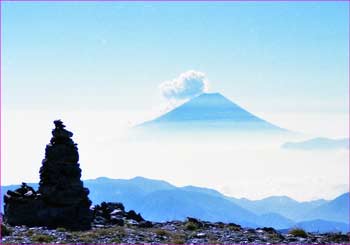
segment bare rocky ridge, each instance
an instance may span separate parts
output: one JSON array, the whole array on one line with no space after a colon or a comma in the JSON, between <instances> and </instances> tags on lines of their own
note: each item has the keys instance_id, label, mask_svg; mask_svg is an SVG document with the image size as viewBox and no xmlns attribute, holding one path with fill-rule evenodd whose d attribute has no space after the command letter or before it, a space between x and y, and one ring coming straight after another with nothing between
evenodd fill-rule
<instances>
[{"instance_id":1,"label":"bare rocky ridge","mask_svg":"<svg viewBox=\"0 0 350 245\"><path fill-rule=\"evenodd\" d=\"M254 229L244 228L235 224L226 224L219 222L207 222L189 218L185 221L174 221L159 223L151 223L151 227L144 227L140 226L141 222L130 220L125 220L124 226L108 224L110 225L94 224L91 230L87 231L68 231L62 228L58 228L54 230L43 227L37 227L29 228L25 226L21 226L11 227L10 234L2 238L2 244L25 243L49 243L90 244L117 244L121 243L134 244L282 244L350 244L349 235L331 233L319 234L315 233L291 232L287 234L282 234L272 228L260 228Z\"/></svg>"}]
</instances>

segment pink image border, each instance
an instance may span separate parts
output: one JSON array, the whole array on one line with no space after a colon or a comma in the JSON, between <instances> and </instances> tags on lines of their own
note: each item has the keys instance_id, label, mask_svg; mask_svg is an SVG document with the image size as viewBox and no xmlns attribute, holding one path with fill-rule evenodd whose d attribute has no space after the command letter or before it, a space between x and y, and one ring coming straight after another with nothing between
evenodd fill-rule
<instances>
[{"instance_id":1,"label":"pink image border","mask_svg":"<svg viewBox=\"0 0 350 245\"><path fill-rule=\"evenodd\" d=\"M323 2L348 2L348 32L350 35L350 0L0 0L0 135L2 135L3 117L4 117L2 109L3 92L2 69L3 59L2 52L3 36L2 38L3 25L3 15L2 2L24 2L28 3L45 2L104 2L254 2L258 3L263 2ZM350 115L350 38L348 35L348 100L348 104L349 108L348 115ZM1 160L4 153L3 150L3 145L2 138L1 136L0 145L0 186L2 186L2 177L1 173L2 169L2 162ZM350 155L348 150L348 190L350 194ZM3 194L0 188L0 205L3 206ZM348 121L348 125L349 139L350 137L350 121ZM349 210L349 224L350 222L350 208ZM0 235L0 244L1 242L1 234ZM0 223L2 223L1 219ZM1 232L1 226L0 231Z\"/></svg>"}]
</instances>

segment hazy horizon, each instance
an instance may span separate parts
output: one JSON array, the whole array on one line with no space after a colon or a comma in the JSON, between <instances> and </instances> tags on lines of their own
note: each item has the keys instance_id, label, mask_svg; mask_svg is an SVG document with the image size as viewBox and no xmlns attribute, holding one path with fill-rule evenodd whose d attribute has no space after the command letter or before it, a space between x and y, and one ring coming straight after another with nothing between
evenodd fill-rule
<instances>
[{"instance_id":1,"label":"hazy horizon","mask_svg":"<svg viewBox=\"0 0 350 245\"><path fill-rule=\"evenodd\" d=\"M49 114L27 111L22 114L16 113L16 123L2 125L6 130L4 136L7 140L7 144L3 146L3 151L10 153L3 156L5 160L14 164L2 166L2 184L17 184L23 181L28 182L38 182L39 178L38 172L44 155L45 145L49 143L53 126L52 120L60 118L74 134L73 139L78 145L83 179L92 179L97 177L128 178L139 176L155 179L162 179L178 186L191 185L213 188L230 196L258 199L274 195L285 195L300 201L322 198L331 199L347 191L347 162L348 150L313 151L298 151L281 149L281 145L288 141L310 139L314 135L304 135L284 137L272 137L261 135L248 134L238 137L230 138L230 134L225 136L220 134L215 135L206 133L202 135L196 134L194 139L192 135L165 138L161 136L149 139L137 138L130 136L128 126L118 122L120 117L111 117L110 112L96 112L88 111L57 114L53 112ZM20 141L10 135L20 135L21 140L24 135L30 139L36 138L37 143L28 146L26 139ZM32 129L28 130L28 118ZM21 154L16 154L17 149L21 149ZM26 165L23 161L32 163ZM18 168L22 174L18 175Z\"/></svg>"}]
</instances>

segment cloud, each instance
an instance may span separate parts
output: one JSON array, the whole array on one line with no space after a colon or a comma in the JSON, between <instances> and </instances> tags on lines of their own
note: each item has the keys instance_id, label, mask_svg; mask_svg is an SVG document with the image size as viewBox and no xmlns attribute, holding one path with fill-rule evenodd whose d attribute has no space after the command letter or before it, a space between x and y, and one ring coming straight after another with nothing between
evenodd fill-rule
<instances>
[{"instance_id":1,"label":"cloud","mask_svg":"<svg viewBox=\"0 0 350 245\"><path fill-rule=\"evenodd\" d=\"M208 89L208 81L204 73L197 71L190 70L181 74L176 78L170 81L166 81L161 83L159 87L163 96L168 99L173 99L178 100L189 99L194 97L207 91Z\"/></svg>"}]
</instances>

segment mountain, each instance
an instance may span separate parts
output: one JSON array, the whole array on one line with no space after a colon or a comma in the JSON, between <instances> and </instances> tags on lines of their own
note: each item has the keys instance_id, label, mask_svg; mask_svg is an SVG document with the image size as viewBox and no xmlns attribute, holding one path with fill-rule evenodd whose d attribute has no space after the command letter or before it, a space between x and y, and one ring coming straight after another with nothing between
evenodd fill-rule
<instances>
[{"instance_id":1,"label":"mountain","mask_svg":"<svg viewBox=\"0 0 350 245\"><path fill-rule=\"evenodd\" d=\"M208 188L199 187L193 186L183 186L185 187L181 187L181 189L192 192L196 192L206 194L213 195L211 196L225 197L221 193L215 190Z\"/></svg>"},{"instance_id":2,"label":"mountain","mask_svg":"<svg viewBox=\"0 0 350 245\"><path fill-rule=\"evenodd\" d=\"M289 219L297 221L303 220L305 214L309 212L315 208L327 202L326 200L322 199L317 200L313 201L303 202L299 202L290 198L286 196L273 196L258 200L253 201L248 199L242 198L241 199L231 198L229 199L238 205L247 209L248 210L257 214L276 213L280 214Z\"/></svg>"},{"instance_id":3,"label":"mountain","mask_svg":"<svg viewBox=\"0 0 350 245\"><path fill-rule=\"evenodd\" d=\"M339 222L335 222L318 219L316 220L306 221L297 223L296 226L305 230L308 232L317 232L321 233L330 232L338 232L347 233L350 231L349 226L350 225L345 223Z\"/></svg>"},{"instance_id":4,"label":"mountain","mask_svg":"<svg viewBox=\"0 0 350 245\"><path fill-rule=\"evenodd\" d=\"M155 221L163 221L177 219L182 220L188 216L199 218L204 220L213 221L234 222L248 227L269 226L279 229L286 229L298 225L294 220L288 217L288 209L295 210L290 213L302 213L308 210L309 216L301 220L302 222L310 220L310 222L304 224L316 229L336 229L333 227L344 227L344 223L340 223L331 219L334 215L343 216L345 212L349 210L344 204L344 195L337 198L331 201L320 200L309 202L298 202L287 197L271 197L260 200L254 201L246 199L237 199L226 196L215 190L207 188L191 186L177 187L165 181L159 180L154 180L141 177L137 177L130 179L112 179L104 177L90 180L85 180L83 185L90 189L89 197L95 205L103 201L122 202L125 206L127 210L133 209L140 213L147 219ZM19 185L14 185L10 186L2 186L1 191L4 195L7 190L13 190L19 187ZM38 184L28 184L37 189ZM314 221L321 218L322 222ZM325 208L328 214L324 216ZM340 210L339 214L336 213Z\"/></svg>"},{"instance_id":5,"label":"mountain","mask_svg":"<svg viewBox=\"0 0 350 245\"><path fill-rule=\"evenodd\" d=\"M282 145L282 148L292 150L328 150L345 149L349 149L349 138L341 139L333 139L325 138L319 137L321 138L314 138L309 140L298 142L288 142Z\"/></svg>"},{"instance_id":6,"label":"mountain","mask_svg":"<svg viewBox=\"0 0 350 245\"><path fill-rule=\"evenodd\" d=\"M115 180L107 178L99 178L95 180L88 180L84 181L85 186L90 189L90 197L94 204L103 201L118 201L123 202L127 209L133 209L138 211L147 219L155 221L182 220L189 216L211 221L234 222L247 226L254 227L260 226L272 222L278 228L286 228L285 224L290 224L290 221L282 217L273 220L270 216L260 216L248 211L226 199L224 195L212 189L192 186L176 187L164 181L158 180L153 180L140 177L136 177L129 180Z\"/></svg>"},{"instance_id":7,"label":"mountain","mask_svg":"<svg viewBox=\"0 0 350 245\"><path fill-rule=\"evenodd\" d=\"M140 177L136 177L128 180L118 179L112 179L103 177L98 179L84 181L84 185L90 190L89 198L93 201L93 204L97 204L103 201L113 201L122 202L128 210L133 209L141 213L144 218L154 221L183 220L188 216L210 221L217 221L238 223L244 226L254 227L263 226L267 224L273 225L277 228L287 228L290 221L277 214L265 215L261 217L233 203L220 193L211 189L192 186L176 187L164 181L148 179ZM2 187L2 193L9 189L13 190L19 187L13 185L9 187ZM275 217L278 216L278 219L271 219L271 215ZM37 187L37 185L29 184L29 185Z\"/></svg>"},{"instance_id":8,"label":"mountain","mask_svg":"<svg viewBox=\"0 0 350 245\"><path fill-rule=\"evenodd\" d=\"M256 223L257 219L256 215L222 198L209 195L197 192L192 192L180 189L176 189L172 190L168 190L158 191L147 195L139 209L140 211L146 219L157 221L183 220L189 216L211 221L232 222L241 224L245 226L257 227Z\"/></svg>"},{"instance_id":9,"label":"mountain","mask_svg":"<svg viewBox=\"0 0 350 245\"><path fill-rule=\"evenodd\" d=\"M103 201L118 201L123 202L128 209L133 209L138 211L147 219L155 221L183 220L189 216L211 221L234 222L242 225L251 227L264 226L268 224L279 229L291 227L289 226L294 222L285 218L278 214L257 215L233 203L220 193L212 189L192 186L176 187L166 182L158 180L152 180L140 177L138 177L128 180L115 180L104 178L99 178L95 180L88 180L83 183L90 189L90 198L95 203ZM109 185L105 189L103 185Z\"/></svg>"},{"instance_id":10,"label":"mountain","mask_svg":"<svg viewBox=\"0 0 350 245\"><path fill-rule=\"evenodd\" d=\"M258 215L259 225L263 227L273 227L276 229L283 229L292 227L296 224L295 223L294 221L283 216L279 214L275 213L264 213L266 214Z\"/></svg>"},{"instance_id":11,"label":"mountain","mask_svg":"<svg viewBox=\"0 0 350 245\"><path fill-rule=\"evenodd\" d=\"M176 188L176 187L164 181L160 180L154 180L148 179L141 177L137 177L130 179L112 179L103 177L92 180L87 180L83 182L85 186L90 189L90 193L89 197L94 202L92 203L97 204L103 201L118 201L123 202L126 208L138 210L140 203L146 195L156 191L163 190L171 190Z\"/></svg>"},{"instance_id":12,"label":"mountain","mask_svg":"<svg viewBox=\"0 0 350 245\"><path fill-rule=\"evenodd\" d=\"M216 130L214 131L223 130L250 130L275 131L280 132L287 131L252 114L231 101L219 93L203 93L176 108L157 118L137 126L136 128L150 129L183 130L187 129L196 130Z\"/></svg>"},{"instance_id":13,"label":"mountain","mask_svg":"<svg viewBox=\"0 0 350 245\"><path fill-rule=\"evenodd\" d=\"M304 220L321 219L331 221L349 223L350 215L350 210L349 212L350 206L350 193L346 193L338 197L311 210L304 216Z\"/></svg>"}]
</instances>

